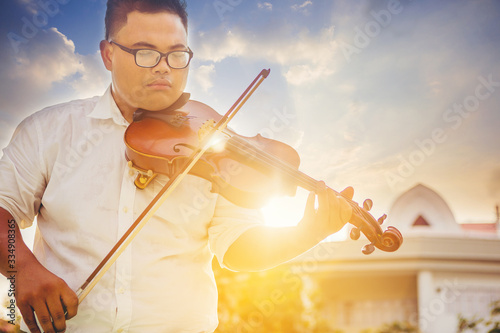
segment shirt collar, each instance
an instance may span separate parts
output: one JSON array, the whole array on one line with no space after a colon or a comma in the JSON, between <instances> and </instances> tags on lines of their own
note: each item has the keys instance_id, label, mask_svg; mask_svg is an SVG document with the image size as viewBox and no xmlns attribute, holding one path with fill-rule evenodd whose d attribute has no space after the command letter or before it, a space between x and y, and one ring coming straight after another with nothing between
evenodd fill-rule
<instances>
[{"instance_id":1,"label":"shirt collar","mask_svg":"<svg viewBox=\"0 0 500 333\"><path fill-rule=\"evenodd\" d=\"M88 114L88 117L96 119L111 119L118 125L127 126L129 125L128 121L124 118L115 101L111 93L111 84L104 94L99 100L90 114Z\"/></svg>"}]
</instances>

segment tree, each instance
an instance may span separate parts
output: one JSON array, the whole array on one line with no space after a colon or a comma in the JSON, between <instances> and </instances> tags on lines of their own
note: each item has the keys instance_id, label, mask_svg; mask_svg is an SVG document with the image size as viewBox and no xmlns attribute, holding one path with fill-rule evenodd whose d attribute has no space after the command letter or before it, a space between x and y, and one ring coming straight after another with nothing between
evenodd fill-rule
<instances>
[{"instance_id":1,"label":"tree","mask_svg":"<svg viewBox=\"0 0 500 333\"><path fill-rule=\"evenodd\" d=\"M420 331L417 326L407 322L401 322L397 321L392 323L382 325L381 327L374 330L367 330L361 333L420 333Z\"/></svg>"},{"instance_id":2,"label":"tree","mask_svg":"<svg viewBox=\"0 0 500 333\"><path fill-rule=\"evenodd\" d=\"M308 308L317 305L308 299L309 288L305 288L303 278L291 270L290 266L284 265L263 272L239 273L220 268L217 264L213 265L219 291L219 326L216 333L279 333L283 332L292 333L342 333L329 328L325 320L319 316L320 311Z\"/></svg>"},{"instance_id":3,"label":"tree","mask_svg":"<svg viewBox=\"0 0 500 333\"><path fill-rule=\"evenodd\" d=\"M500 333L500 299L491 303L491 307L490 316L488 319L484 318L476 318L468 319L459 314L459 322L458 333L475 332Z\"/></svg>"}]
</instances>

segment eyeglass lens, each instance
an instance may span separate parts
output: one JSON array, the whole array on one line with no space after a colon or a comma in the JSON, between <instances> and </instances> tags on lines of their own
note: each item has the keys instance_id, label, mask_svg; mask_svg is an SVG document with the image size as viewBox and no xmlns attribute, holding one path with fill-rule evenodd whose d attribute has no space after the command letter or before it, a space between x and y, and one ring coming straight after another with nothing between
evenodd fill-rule
<instances>
[{"instance_id":1,"label":"eyeglass lens","mask_svg":"<svg viewBox=\"0 0 500 333\"><path fill-rule=\"evenodd\" d=\"M161 59L161 55L158 51L152 50L139 50L136 54L136 62L138 66L147 67L153 67L157 65ZM170 67L175 68L185 68L189 61L189 53L184 51L175 51L167 54L167 62Z\"/></svg>"}]
</instances>

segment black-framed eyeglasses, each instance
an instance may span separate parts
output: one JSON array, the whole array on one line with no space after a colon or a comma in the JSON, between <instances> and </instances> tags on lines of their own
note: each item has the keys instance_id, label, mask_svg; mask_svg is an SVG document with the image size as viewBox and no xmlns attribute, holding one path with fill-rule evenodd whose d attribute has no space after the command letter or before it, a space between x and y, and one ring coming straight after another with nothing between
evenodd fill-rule
<instances>
[{"instance_id":1,"label":"black-framed eyeglasses","mask_svg":"<svg viewBox=\"0 0 500 333\"><path fill-rule=\"evenodd\" d=\"M187 51L180 50L176 50L165 53L162 53L156 50L148 49L131 49L117 43L111 40L110 43L114 44L121 48L124 51L134 55L136 65L140 67L149 68L155 67L161 60L164 56L166 58L167 64L170 68L175 69L182 69L186 68L189 64L193 56L193 52L189 49L189 47Z\"/></svg>"}]
</instances>

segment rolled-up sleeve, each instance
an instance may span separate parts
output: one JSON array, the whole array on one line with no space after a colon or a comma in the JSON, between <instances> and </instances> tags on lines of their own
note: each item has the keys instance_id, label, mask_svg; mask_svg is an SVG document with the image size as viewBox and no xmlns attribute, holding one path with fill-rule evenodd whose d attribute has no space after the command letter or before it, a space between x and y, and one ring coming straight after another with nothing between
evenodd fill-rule
<instances>
[{"instance_id":1,"label":"rolled-up sleeve","mask_svg":"<svg viewBox=\"0 0 500 333\"><path fill-rule=\"evenodd\" d=\"M224 255L233 242L246 231L254 227L264 224L263 216L260 210L243 208L233 204L224 198L219 196L215 209L214 216L208 231L210 248L217 258L220 265L223 267L227 268L223 262Z\"/></svg>"},{"instance_id":2,"label":"rolled-up sleeve","mask_svg":"<svg viewBox=\"0 0 500 333\"><path fill-rule=\"evenodd\" d=\"M43 172L40 155L41 148L40 131L35 122L34 115L25 119L17 128L8 146L3 149L3 155L0 161L0 206L9 212L14 218L21 228L25 228L31 226L35 217L39 210L46 181Z\"/></svg>"}]
</instances>

